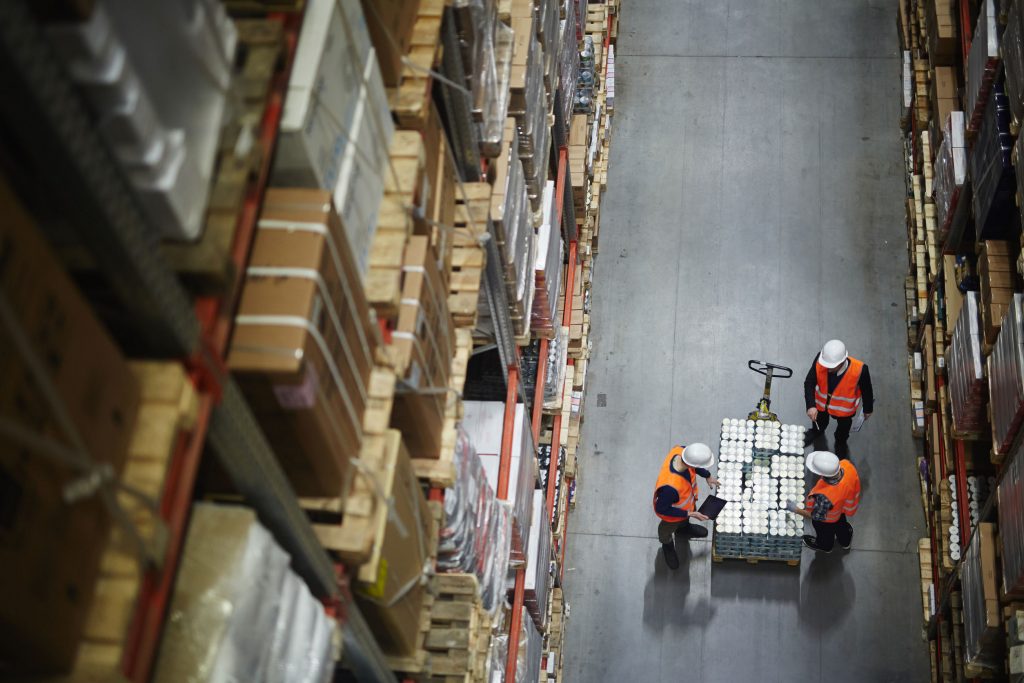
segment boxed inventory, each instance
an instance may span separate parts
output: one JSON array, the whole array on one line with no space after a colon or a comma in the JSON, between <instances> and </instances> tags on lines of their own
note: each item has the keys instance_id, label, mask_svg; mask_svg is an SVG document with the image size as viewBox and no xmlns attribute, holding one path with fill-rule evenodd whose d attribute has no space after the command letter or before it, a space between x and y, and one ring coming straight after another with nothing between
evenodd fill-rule
<instances>
[{"instance_id":1,"label":"boxed inventory","mask_svg":"<svg viewBox=\"0 0 1024 683\"><path fill-rule=\"evenodd\" d=\"M14 329L23 336L45 369L46 379L92 462L121 472L132 434L139 398L139 386L120 352L52 254L10 189L0 182L0 210L6 218L0 225L0 284L16 326L0 329L0 377L3 383L0 401L1 417L67 448L73 448L75 439L61 427L54 409L14 342ZM64 503L63 488L80 474L50 458L7 439L0 460L0 500L3 506L3 532L0 536L0 633L0 670L19 672L61 672L71 667L86 618L111 522L104 506L96 496L72 504Z\"/></svg>"},{"instance_id":2,"label":"boxed inventory","mask_svg":"<svg viewBox=\"0 0 1024 683\"><path fill-rule=\"evenodd\" d=\"M351 479L350 460L359 454L368 383L376 347L376 331L371 324L367 303L338 217L331 207L330 194L324 190L271 190L267 193L240 302L228 363L297 493L302 496L343 496Z\"/></svg>"}]
</instances>

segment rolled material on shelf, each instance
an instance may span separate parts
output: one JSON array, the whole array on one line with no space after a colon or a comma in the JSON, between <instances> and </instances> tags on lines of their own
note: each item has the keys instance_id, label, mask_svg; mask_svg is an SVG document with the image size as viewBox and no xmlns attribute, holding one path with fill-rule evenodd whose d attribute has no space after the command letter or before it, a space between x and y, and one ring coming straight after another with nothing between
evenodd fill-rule
<instances>
[{"instance_id":1,"label":"rolled material on shelf","mask_svg":"<svg viewBox=\"0 0 1024 683\"><path fill-rule=\"evenodd\" d=\"M1005 81L1005 88L1009 106L1014 118L1019 121L1024 115L1024 3L1014 2L1010 10L1007 19L1007 24L1003 34L1001 51L1004 65Z\"/></svg>"},{"instance_id":2,"label":"rolled material on shelf","mask_svg":"<svg viewBox=\"0 0 1024 683\"><path fill-rule=\"evenodd\" d=\"M575 7L570 7L567 14L568 18L561 22L562 37L559 64L561 95L561 119L567 127L572 115L579 72L579 54L577 50Z\"/></svg>"},{"instance_id":3,"label":"rolled material on shelf","mask_svg":"<svg viewBox=\"0 0 1024 683\"><path fill-rule=\"evenodd\" d=\"M997 341L988 360L989 390L992 418L993 447L996 453L1003 454L1008 452L1024 417L1024 307L1024 294L1014 294L1007 314L1002 323Z\"/></svg>"},{"instance_id":4,"label":"rolled material on shelf","mask_svg":"<svg viewBox=\"0 0 1024 683\"><path fill-rule=\"evenodd\" d=\"M981 328L979 320L977 292L967 292L965 297L948 352L947 372L949 376L951 407L954 434L979 434L985 431L987 419L985 413L986 384L983 367Z\"/></svg>"},{"instance_id":5,"label":"rolled material on shelf","mask_svg":"<svg viewBox=\"0 0 1024 683\"><path fill-rule=\"evenodd\" d=\"M1019 217L1014 195L1016 187L1015 170L1012 161L1013 140L1010 134L1010 114L1007 100L1002 84L995 84L988 98L988 104L982 116L979 131L970 156L975 222L978 240L1000 239L1012 229L1019 230Z\"/></svg>"},{"instance_id":6,"label":"rolled material on shelf","mask_svg":"<svg viewBox=\"0 0 1024 683\"><path fill-rule=\"evenodd\" d=\"M474 573L480 581L481 605L492 615L504 601L505 578L509 560L510 538L512 527L511 509L508 503L497 500L481 461L465 431L460 429L457 436L454 458L456 473L455 485L445 490L445 526L441 529L437 565L438 571Z\"/></svg>"},{"instance_id":7,"label":"rolled material on shelf","mask_svg":"<svg viewBox=\"0 0 1024 683\"><path fill-rule=\"evenodd\" d=\"M1001 653L1001 615L996 573L995 524L984 523L979 525L966 552L961 567L961 586L963 598L964 642L964 662L972 667L997 671L1002 670L1003 663Z\"/></svg>"},{"instance_id":8,"label":"rolled material on shelf","mask_svg":"<svg viewBox=\"0 0 1024 683\"><path fill-rule=\"evenodd\" d=\"M959 111L950 112L944 125L944 136L936 157L934 177L934 199L936 207L937 221L940 228L944 227L951 218L951 213L954 208L953 203L957 192L965 181L967 169L967 150L964 132L964 113Z\"/></svg>"},{"instance_id":9,"label":"rolled material on shelf","mask_svg":"<svg viewBox=\"0 0 1024 683\"><path fill-rule=\"evenodd\" d=\"M997 501L1000 527L1003 592L1010 599L1024 599L1024 457L1021 453L1024 449L1023 445L1015 449L1006 466L1006 470L999 484Z\"/></svg>"},{"instance_id":10,"label":"rolled material on shelf","mask_svg":"<svg viewBox=\"0 0 1024 683\"><path fill-rule=\"evenodd\" d=\"M968 128L973 131L978 129L980 118L988 101L989 91L995 78L999 61L999 50L997 13L994 0L983 0L977 21L973 31L967 66L966 101L966 112L968 116Z\"/></svg>"}]
</instances>

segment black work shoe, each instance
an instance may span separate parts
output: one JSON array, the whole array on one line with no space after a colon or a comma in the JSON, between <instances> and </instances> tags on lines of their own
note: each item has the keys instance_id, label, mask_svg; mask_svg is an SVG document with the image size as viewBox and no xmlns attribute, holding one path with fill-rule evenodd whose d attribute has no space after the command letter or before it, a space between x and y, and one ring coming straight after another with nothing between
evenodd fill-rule
<instances>
[{"instance_id":1,"label":"black work shoe","mask_svg":"<svg viewBox=\"0 0 1024 683\"><path fill-rule=\"evenodd\" d=\"M837 441L835 444L835 453L839 459L849 459L849 453L850 455L849 447L846 441L841 442Z\"/></svg>"},{"instance_id":2,"label":"black work shoe","mask_svg":"<svg viewBox=\"0 0 1024 683\"><path fill-rule=\"evenodd\" d=\"M702 526L691 523L688 523L685 533L692 538L705 538L708 536L709 532L707 528Z\"/></svg>"},{"instance_id":3,"label":"black work shoe","mask_svg":"<svg viewBox=\"0 0 1024 683\"><path fill-rule=\"evenodd\" d=\"M817 541L816 537L809 535L804 535L802 538L805 546L817 552L823 552L828 553L832 550L823 550L817 545Z\"/></svg>"},{"instance_id":4,"label":"black work shoe","mask_svg":"<svg viewBox=\"0 0 1024 683\"><path fill-rule=\"evenodd\" d=\"M843 549L846 550L850 550L851 544L845 544L845 545L840 542L837 541L838 545Z\"/></svg>"},{"instance_id":5,"label":"black work shoe","mask_svg":"<svg viewBox=\"0 0 1024 683\"><path fill-rule=\"evenodd\" d=\"M805 448L813 444L814 441L819 437L820 433L817 429L806 429L804 435L804 446Z\"/></svg>"},{"instance_id":6,"label":"black work shoe","mask_svg":"<svg viewBox=\"0 0 1024 683\"><path fill-rule=\"evenodd\" d=\"M679 568L679 559L675 549L674 544L662 544L663 552L666 564L670 569L675 570Z\"/></svg>"}]
</instances>

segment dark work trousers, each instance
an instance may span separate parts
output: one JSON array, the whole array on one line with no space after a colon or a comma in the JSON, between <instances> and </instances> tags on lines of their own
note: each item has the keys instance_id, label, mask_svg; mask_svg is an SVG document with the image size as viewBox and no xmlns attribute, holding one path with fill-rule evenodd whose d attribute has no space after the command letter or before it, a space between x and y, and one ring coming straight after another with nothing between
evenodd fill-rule
<instances>
[{"instance_id":1,"label":"dark work trousers","mask_svg":"<svg viewBox=\"0 0 1024 683\"><path fill-rule=\"evenodd\" d=\"M700 532L693 533L694 528L698 526L687 520L676 522L672 522L661 520L658 527L658 532L659 540L663 545L672 543L674 534L680 536L699 536Z\"/></svg>"},{"instance_id":2,"label":"dark work trousers","mask_svg":"<svg viewBox=\"0 0 1024 683\"><path fill-rule=\"evenodd\" d=\"M828 523L830 522L811 521L816 533L816 544L817 548L823 551L831 551L837 539L842 546L848 546L852 543L853 530L844 513L837 522Z\"/></svg>"},{"instance_id":3,"label":"dark work trousers","mask_svg":"<svg viewBox=\"0 0 1024 683\"><path fill-rule=\"evenodd\" d=\"M819 411L814 429L819 433L824 433L830 423L830 419L834 419L837 423L835 435L835 442L837 446L845 444L848 440L852 425L853 417L832 417L825 411Z\"/></svg>"}]
</instances>

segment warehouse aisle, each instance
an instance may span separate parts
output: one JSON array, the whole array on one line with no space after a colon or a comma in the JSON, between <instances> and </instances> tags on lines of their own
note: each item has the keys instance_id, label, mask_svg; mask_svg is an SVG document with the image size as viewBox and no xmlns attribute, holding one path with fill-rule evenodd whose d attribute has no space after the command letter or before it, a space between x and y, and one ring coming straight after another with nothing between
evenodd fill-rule
<instances>
[{"instance_id":1,"label":"warehouse aisle","mask_svg":"<svg viewBox=\"0 0 1024 683\"><path fill-rule=\"evenodd\" d=\"M634 0L623 7L617 66L618 99L593 303L593 361L590 367L577 511L572 518L565 585L571 613L566 646L568 683L603 681L721 683L738 681L864 683L927 681L926 647L921 643L917 540L925 533L910 433L903 292L906 267L902 166L897 137L899 70L893 0ZM802 378L821 344L835 335L871 367L878 404L874 418L851 441L852 455L866 484L852 552L815 557L805 550L801 567L711 563L709 542L694 542L681 570L670 573L660 558L651 498L658 468L671 445L699 440L716 445L720 419L746 415L759 395L762 379L745 368L747 359L757 358L793 366L796 377L776 383L773 406L785 422L803 421Z\"/></svg>"}]
</instances>

